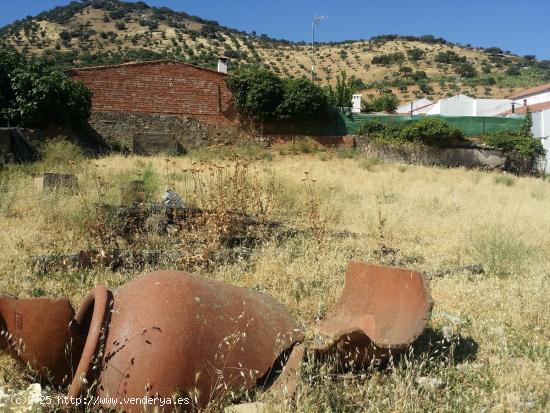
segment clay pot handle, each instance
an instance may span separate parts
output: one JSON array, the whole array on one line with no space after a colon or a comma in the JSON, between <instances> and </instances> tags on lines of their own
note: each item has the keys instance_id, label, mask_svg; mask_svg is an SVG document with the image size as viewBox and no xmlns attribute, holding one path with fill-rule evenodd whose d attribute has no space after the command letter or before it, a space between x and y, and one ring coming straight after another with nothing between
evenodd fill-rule
<instances>
[{"instance_id":1,"label":"clay pot handle","mask_svg":"<svg viewBox=\"0 0 550 413\"><path fill-rule=\"evenodd\" d=\"M97 286L86 296L75 317L76 322L80 325L82 325L91 305L93 305L93 312L88 333L82 354L78 366L67 394L68 397L78 397L82 389L82 379L86 377L90 369L93 358L99 348L100 339L105 327L105 321L108 315L108 311L110 307L109 302L110 293L104 286Z\"/></svg>"}]
</instances>

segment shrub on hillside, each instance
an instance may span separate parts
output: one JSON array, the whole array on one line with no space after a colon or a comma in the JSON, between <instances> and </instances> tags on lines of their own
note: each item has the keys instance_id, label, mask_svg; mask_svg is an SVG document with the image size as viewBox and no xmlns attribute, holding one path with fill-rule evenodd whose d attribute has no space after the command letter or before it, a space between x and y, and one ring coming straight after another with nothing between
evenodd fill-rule
<instances>
[{"instance_id":1,"label":"shrub on hillside","mask_svg":"<svg viewBox=\"0 0 550 413\"><path fill-rule=\"evenodd\" d=\"M394 52L396 53L385 54L374 56L372 60L372 64L377 65L388 66L394 64L398 64L404 61L405 57L403 53L399 52Z\"/></svg>"},{"instance_id":2,"label":"shrub on hillside","mask_svg":"<svg viewBox=\"0 0 550 413\"><path fill-rule=\"evenodd\" d=\"M435 61L439 63L449 64L462 63L466 62L466 58L463 56L458 55L456 52L452 51L447 51L443 52L439 52L436 56Z\"/></svg>"},{"instance_id":3,"label":"shrub on hillside","mask_svg":"<svg viewBox=\"0 0 550 413\"><path fill-rule=\"evenodd\" d=\"M406 51L407 55L411 61L418 61L423 59L425 53L422 49L416 48L411 49Z\"/></svg>"},{"instance_id":4,"label":"shrub on hillside","mask_svg":"<svg viewBox=\"0 0 550 413\"><path fill-rule=\"evenodd\" d=\"M455 71L458 75L464 78L472 78L476 76L477 72L475 68L472 64L468 63L461 63L456 66Z\"/></svg>"}]
</instances>

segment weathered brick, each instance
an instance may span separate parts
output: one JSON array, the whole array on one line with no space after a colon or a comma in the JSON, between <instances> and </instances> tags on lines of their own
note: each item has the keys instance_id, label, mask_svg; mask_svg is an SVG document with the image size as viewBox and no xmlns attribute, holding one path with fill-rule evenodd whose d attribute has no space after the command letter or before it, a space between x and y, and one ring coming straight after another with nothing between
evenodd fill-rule
<instances>
[{"instance_id":1,"label":"weathered brick","mask_svg":"<svg viewBox=\"0 0 550 413\"><path fill-rule=\"evenodd\" d=\"M236 123L236 113L232 101L232 95L225 83L226 75L218 72L175 61L161 60L161 61L130 63L119 65L74 69L67 72L70 77L83 82L93 92L92 110L96 112L116 112L186 116L193 117L206 124L230 125Z\"/></svg>"}]
</instances>

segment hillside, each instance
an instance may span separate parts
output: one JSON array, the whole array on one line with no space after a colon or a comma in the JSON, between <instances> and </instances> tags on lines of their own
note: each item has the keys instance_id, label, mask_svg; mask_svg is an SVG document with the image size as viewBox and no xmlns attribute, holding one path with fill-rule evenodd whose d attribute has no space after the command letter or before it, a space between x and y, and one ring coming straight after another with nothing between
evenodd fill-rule
<instances>
[{"instance_id":1,"label":"hillside","mask_svg":"<svg viewBox=\"0 0 550 413\"><path fill-rule=\"evenodd\" d=\"M215 67L218 55L223 54L232 59L232 69L246 65L263 66L283 76L311 76L311 46L303 42L295 43L247 33L220 26L217 22L206 20L167 8L150 7L143 2L127 3L116 0L82 0L13 23L0 29L0 43L11 45L24 53L41 56L63 67L98 65L161 58L171 58L206 67ZM317 45L315 58L318 78L322 84L334 83L340 70L356 77L358 90L366 90L366 96L390 89L404 101L424 96L434 99L459 93L465 93L479 97L504 97L519 89L550 81L550 61L540 62L533 56L519 57L494 47L485 49L456 45L432 36L417 37L390 35L363 40Z\"/></svg>"}]
</instances>

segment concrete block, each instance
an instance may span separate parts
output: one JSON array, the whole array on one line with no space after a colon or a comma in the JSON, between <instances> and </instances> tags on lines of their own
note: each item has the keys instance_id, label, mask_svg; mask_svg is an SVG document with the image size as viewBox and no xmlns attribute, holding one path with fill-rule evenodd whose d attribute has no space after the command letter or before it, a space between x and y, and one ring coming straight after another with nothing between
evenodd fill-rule
<instances>
[{"instance_id":1,"label":"concrete block","mask_svg":"<svg viewBox=\"0 0 550 413\"><path fill-rule=\"evenodd\" d=\"M38 190L44 193L58 190L73 194L75 194L78 190L78 180L76 176L70 174L48 173L44 173L41 177L35 178L36 184Z\"/></svg>"},{"instance_id":2,"label":"concrete block","mask_svg":"<svg viewBox=\"0 0 550 413\"><path fill-rule=\"evenodd\" d=\"M181 151L177 140L174 134L166 133L139 133L133 136L133 151L135 154L148 156L163 153L177 154Z\"/></svg>"}]
</instances>

